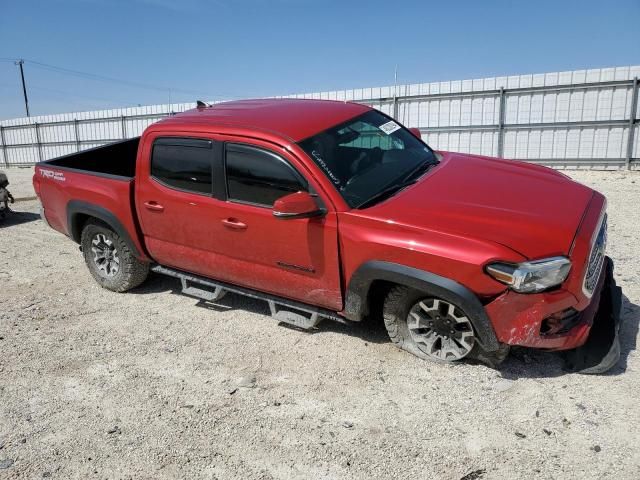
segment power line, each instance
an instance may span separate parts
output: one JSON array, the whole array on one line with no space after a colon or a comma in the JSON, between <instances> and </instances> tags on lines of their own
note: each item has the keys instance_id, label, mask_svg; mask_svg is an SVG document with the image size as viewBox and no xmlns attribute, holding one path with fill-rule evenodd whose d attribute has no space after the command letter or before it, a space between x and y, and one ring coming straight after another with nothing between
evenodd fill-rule
<instances>
[{"instance_id":1,"label":"power line","mask_svg":"<svg viewBox=\"0 0 640 480\"><path fill-rule=\"evenodd\" d=\"M143 89L159 91L167 93L171 99L171 94L176 93L203 98L216 99L231 99L246 98L246 95L241 96L229 94L224 94L212 95L199 91L188 90L150 84L101 75L68 68L28 59L23 59L24 63L34 67L61 74L73 76L90 80L115 83ZM0 57L0 61L15 62L15 59L4 57ZM261 95L254 92L252 95Z\"/></svg>"},{"instance_id":2,"label":"power line","mask_svg":"<svg viewBox=\"0 0 640 480\"><path fill-rule=\"evenodd\" d=\"M28 63L32 64L40 68L57 72L67 74L84 78L129 85L141 88L168 92L171 89L167 87L162 87L123 80L79 71L51 65L39 62L28 60Z\"/></svg>"},{"instance_id":3,"label":"power line","mask_svg":"<svg viewBox=\"0 0 640 480\"><path fill-rule=\"evenodd\" d=\"M36 85L30 85L30 90L38 90L59 95L60 96L73 97L106 102L110 102L126 104L128 106L136 106L140 102L133 102L121 99L108 98L85 95L62 90L52 89L48 87L44 87Z\"/></svg>"},{"instance_id":4,"label":"power line","mask_svg":"<svg viewBox=\"0 0 640 480\"><path fill-rule=\"evenodd\" d=\"M74 108L79 108L82 110L108 109L113 108L119 109L124 108L137 107L141 106L139 102L126 100L91 96L77 94L66 91L48 88L30 84L29 91L31 97L34 97L34 93L41 92L45 93L46 100L56 99L55 102L62 102L65 104L74 105ZM15 87L15 85L3 82L0 82L0 87ZM39 95L35 95L36 103L44 97Z\"/></svg>"},{"instance_id":5,"label":"power line","mask_svg":"<svg viewBox=\"0 0 640 480\"><path fill-rule=\"evenodd\" d=\"M121 84L144 89L160 91L168 93L174 92L197 96L202 95L202 92L198 92L187 90L178 89L170 87L160 86L137 82L110 77L81 71L30 60L25 60L25 62L42 69L87 79ZM212 97L208 95L204 95L202 96Z\"/></svg>"},{"instance_id":6,"label":"power line","mask_svg":"<svg viewBox=\"0 0 640 480\"><path fill-rule=\"evenodd\" d=\"M229 99L246 98L246 96L228 95L210 95L199 92L138 82L96 74L27 59L22 59L18 60L6 57L0 57L0 62L10 62L20 66L23 85L23 92L25 99L25 107L29 116L26 87L24 83L23 64L27 64L33 68L40 69L64 75L67 75L94 81L98 81L130 86L131 87L162 92L168 95L169 103L172 101L172 95L176 93L189 96L193 101L193 97L209 99ZM65 95L88 98L98 100L98 97L92 97L48 89L50 92ZM30 87L46 91L47 89L43 87ZM101 99L104 101L114 101L116 100ZM137 102L133 102L133 105L140 104Z\"/></svg>"}]
</instances>

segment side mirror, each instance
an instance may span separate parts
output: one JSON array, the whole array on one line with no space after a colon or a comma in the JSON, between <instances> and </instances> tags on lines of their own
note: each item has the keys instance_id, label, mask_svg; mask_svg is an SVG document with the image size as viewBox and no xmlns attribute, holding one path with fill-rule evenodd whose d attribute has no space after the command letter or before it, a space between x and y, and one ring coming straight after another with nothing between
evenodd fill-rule
<instances>
[{"instance_id":1,"label":"side mirror","mask_svg":"<svg viewBox=\"0 0 640 480\"><path fill-rule=\"evenodd\" d=\"M410 128L408 129L413 135L419 139L423 138L422 137L420 129L413 127L415 128Z\"/></svg>"},{"instance_id":2,"label":"side mirror","mask_svg":"<svg viewBox=\"0 0 640 480\"><path fill-rule=\"evenodd\" d=\"M273 208L273 215L277 218L284 219L308 218L323 215L326 210L319 208L313 196L307 192L300 191L282 197L275 201Z\"/></svg>"}]
</instances>

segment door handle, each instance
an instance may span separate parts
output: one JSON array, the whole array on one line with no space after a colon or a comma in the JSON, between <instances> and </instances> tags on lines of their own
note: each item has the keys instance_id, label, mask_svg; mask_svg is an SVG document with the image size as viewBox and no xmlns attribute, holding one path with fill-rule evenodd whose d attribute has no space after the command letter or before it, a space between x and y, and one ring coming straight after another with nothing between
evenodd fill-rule
<instances>
[{"instance_id":1,"label":"door handle","mask_svg":"<svg viewBox=\"0 0 640 480\"><path fill-rule=\"evenodd\" d=\"M149 210L158 212L162 212L164 211L164 207L156 202L154 201L146 201L148 202L144 202L144 206Z\"/></svg>"},{"instance_id":2,"label":"door handle","mask_svg":"<svg viewBox=\"0 0 640 480\"><path fill-rule=\"evenodd\" d=\"M241 222L234 218L228 218L222 220L222 224L227 227L230 228L239 230L243 230L247 228L247 226L245 223Z\"/></svg>"}]
</instances>

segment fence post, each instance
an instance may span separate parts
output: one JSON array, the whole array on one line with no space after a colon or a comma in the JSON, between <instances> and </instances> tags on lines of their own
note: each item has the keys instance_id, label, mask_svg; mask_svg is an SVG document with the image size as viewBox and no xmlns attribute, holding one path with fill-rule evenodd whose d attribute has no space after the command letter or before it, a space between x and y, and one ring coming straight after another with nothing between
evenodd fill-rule
<instances>
[{"instance_id":1,"label":"fence post","mask_svg":"<svg viewBox=\"0 0 640 480\"><path fill-rule=\"evenodd\" d=\"M4 126L0 126L0 140L2 144L3 154L3 158L5 166L8 167L9 165L8 160L7 149L7 145L5 139L4 130Z\"/></svg>"},{"instance_id":2,"label":"fence post","mask_svg":"<svg viewBox=\"0 0 640 480\"><path fill-rule=\"evenodd\" d=\"M41 139L40 138L39 125L36 121L34 124L35 128L36 142L36 145L38 154L38 158L40 162L43 160L42 149Z\"/></svg>"},{"instance_id":3,"label":"fence post","mask_svg":"<svg viewBox=\"0 0 640 480\"><path fill-rule=\"evenodd\" d=\"M499 96L499 109L498 132L498 137L497 158L503 158L504 148L504 135L505 113L506 107L505 109L506 100L505 91L504 87L500 87Z\"/></svg>"},{"instance_id":4,"label":"fence post","mask_svg":"<svg viewBox=\"0 0 640 480\"><path fill-rule=\"evenodd\" d=\"M637 106L638 104L639 86L638 77L634 77L632 88L632 95L631 108L628 126L628 136L626 153L625 164L627 170L631 170L631 164L633 153L636 119Z\"/></svg>"},{"instance_id":5,"label":"fence post","mask_svg":"<svg viewBox=\"0 0 640 480\"><path fill-rule=\"evenodd\" d=\"M121 116L121 122L122 138L125 139L127 138L126 125L126 123L125 116Z\"/></svg>"},{"instance_id":6,"label":"fence post","mask_svg":"<svg viewBox=\"0 0 640 480\"><path fill-rule=\"evenodd\" d=\"M79 123L78 119L74 119L74 129L75 135L76 151L79 152L81 148L79 133Z\"/></svg>"}]
</instances>

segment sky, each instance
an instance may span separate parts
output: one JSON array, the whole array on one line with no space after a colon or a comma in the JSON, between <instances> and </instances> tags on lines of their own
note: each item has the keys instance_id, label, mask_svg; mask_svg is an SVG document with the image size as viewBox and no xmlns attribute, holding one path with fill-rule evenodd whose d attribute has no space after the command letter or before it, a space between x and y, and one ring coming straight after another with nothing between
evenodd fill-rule
<instances>
[{"instance_id":1,"label":"sky","mask_svg":"<svg viewBox=\"0 0 640 480\"><path fill-rule=\"evenodd\" d=\"M431 1L281 0L0 0L0 119L25 117L19 71L13 60L23 57L31 114L37 115L160 103L243 98L388 85L393 85L396 65L400 84L570 70L640 64L640 0Z\"/></svg>"}]
</instances>

